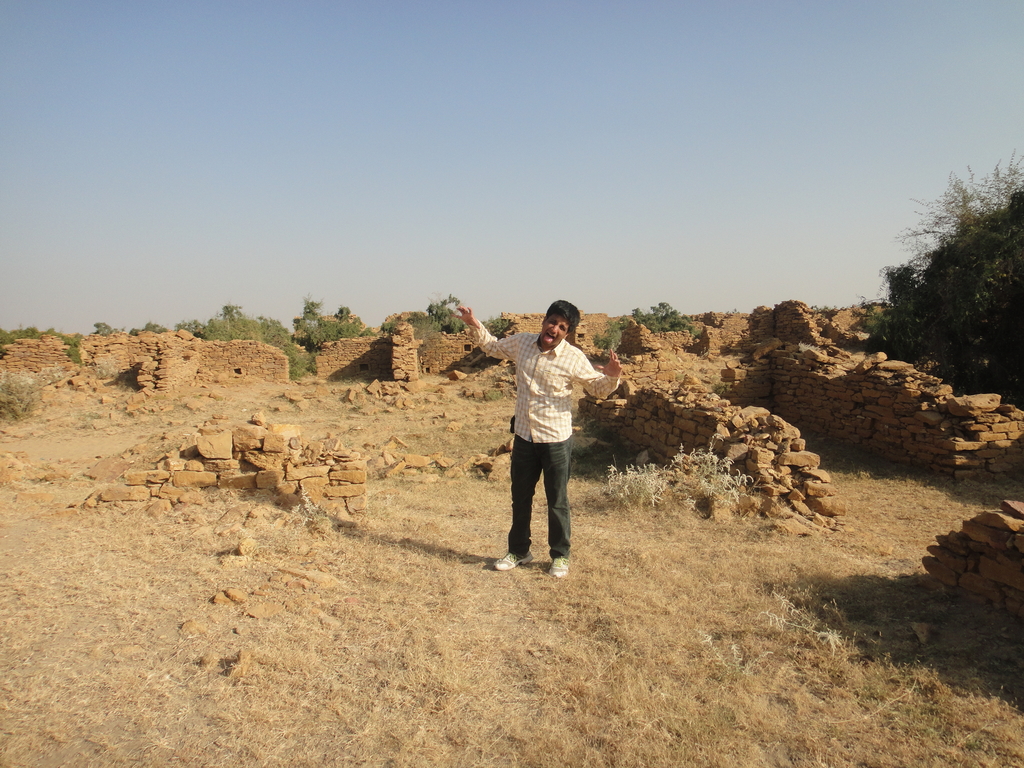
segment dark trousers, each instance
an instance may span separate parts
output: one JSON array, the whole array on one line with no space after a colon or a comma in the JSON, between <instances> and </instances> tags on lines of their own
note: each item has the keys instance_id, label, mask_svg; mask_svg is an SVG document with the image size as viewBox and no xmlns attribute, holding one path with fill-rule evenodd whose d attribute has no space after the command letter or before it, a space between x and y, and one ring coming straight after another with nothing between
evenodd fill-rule
<instances>
[{"instance_id":1,"label":"dark trousers","mask_svg":"<svg viewBox=\"0 0 1024 768\"><path fill-rule=\"evenodd\" d=\"M511 465L512 524L508 537L508 550L523 557L530 551L532 507L536 486L542 474L548 507L548 539L551 557L568 557L570 553L570 512L567 489L571 468L572 438L559 443L535 443L525 440L517 435L514 440Z\"/></svg>"}]
</instances>

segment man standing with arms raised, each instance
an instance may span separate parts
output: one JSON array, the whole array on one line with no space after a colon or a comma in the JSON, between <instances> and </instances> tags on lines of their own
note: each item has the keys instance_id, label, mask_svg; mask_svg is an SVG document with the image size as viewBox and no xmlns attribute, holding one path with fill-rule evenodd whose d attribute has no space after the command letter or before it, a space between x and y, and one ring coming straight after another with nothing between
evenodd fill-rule
<instances>
[{"instance_id":1,"label":"man standing with arms raised","mask_svg":"<svg viewBox=\"0 0 1024 768\"><path fill-rule=\"evenodd\" d=\"M512 523L508 536L508 553L495 563L495 569L505 571L530 561L532 504L537 483L543 474L548 509L548 540L552 563L549 574L556 577L566 577L569 567L571 526L567 487L571 469L572 427L572 388L574 383L581 383L586 391L598 397L608 397L618 386L622 368L615 352L610 352L610 360L602 372L595 369L583 353L565 340L580 322L580 311L569 302L559 300L553 303L546 313L540 334L524 333L498 340L480 323L468 306L458 306L456 314L467 326L472 339L488 356L515 361L516 366L517 398L513 423L515 435L511 463Z\"/></svg>"}]
</instances>

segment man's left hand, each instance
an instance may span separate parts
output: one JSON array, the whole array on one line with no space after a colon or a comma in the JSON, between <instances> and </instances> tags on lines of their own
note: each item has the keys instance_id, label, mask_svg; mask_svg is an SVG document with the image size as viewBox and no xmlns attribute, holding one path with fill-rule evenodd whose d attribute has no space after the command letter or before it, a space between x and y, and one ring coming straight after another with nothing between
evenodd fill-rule
<instances>
[{"instance_id":1,"label":"man's left hand","mask_svg":"<svg viewBox=\"0 0 1024 768\"><path fill-rule=\"evenodd\" d=\"M595 365L594 368L601 371L606 375L613 378L619 378L622 373L622 368L616 352L610 350L609 357L609 361L605 366Z\"/></svg>"}]
</instances>

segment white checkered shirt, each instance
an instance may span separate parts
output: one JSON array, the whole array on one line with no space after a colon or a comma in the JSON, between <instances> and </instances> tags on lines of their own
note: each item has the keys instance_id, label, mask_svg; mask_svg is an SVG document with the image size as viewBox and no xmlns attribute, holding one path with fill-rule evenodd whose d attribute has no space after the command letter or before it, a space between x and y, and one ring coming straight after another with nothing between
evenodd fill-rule
<instances>
[{"instance_id":1,"label":"white checkered shirt","mask_svg":"<svg viewBox=\"0 0 1024 768\"><path fill-rule=\"evenodd\" d=\"M582 383L586 391L597 397L607 397L619 386L619 378L606 376L595 369L582 351L563 340L552 351L542 352L538 344L539 334L523 333L498 340L484 328L479 329L469 326L468 330L473 341L490 356L514 361L516 365L517 395L515 410L515 433L524 439L540 443L562 442L572 436L572 387L574 382Z\"/></svg>"}]
</instances>

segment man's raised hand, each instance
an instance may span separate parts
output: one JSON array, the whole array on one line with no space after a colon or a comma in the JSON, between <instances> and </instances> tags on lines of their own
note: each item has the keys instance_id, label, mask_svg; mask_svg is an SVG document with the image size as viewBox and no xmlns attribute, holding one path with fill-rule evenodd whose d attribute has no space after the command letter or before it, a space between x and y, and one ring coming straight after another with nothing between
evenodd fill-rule
<instances>
[{"instance_id":1,"label":"man's raised hand","mask_svg":"<svg viewBox=\"0 0 1024 768\"><path fill-rule=\"evenodd\" d=\"M474 315L472 309L466 306L459 305L453 313L453 315L457 317L469 326L476 328L480 328L483 326L480 322Z\"/></svg>"}]
</instances>

